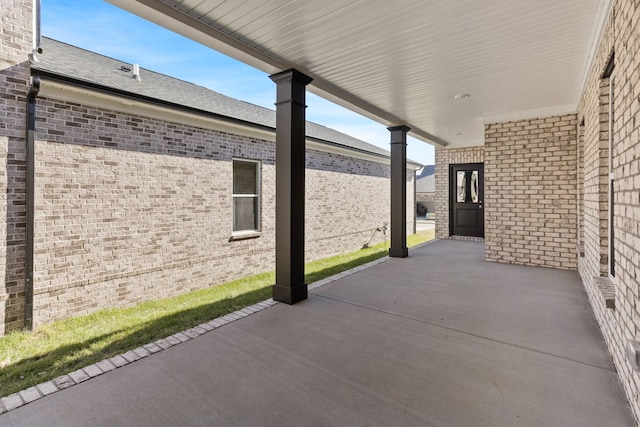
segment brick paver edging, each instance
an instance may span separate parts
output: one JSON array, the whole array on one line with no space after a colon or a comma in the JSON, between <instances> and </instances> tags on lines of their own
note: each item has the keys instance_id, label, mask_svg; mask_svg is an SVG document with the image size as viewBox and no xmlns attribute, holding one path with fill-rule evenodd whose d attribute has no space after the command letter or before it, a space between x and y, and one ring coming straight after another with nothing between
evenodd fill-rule
<instances>
[{"instance_id":1,"label":"brick paver edging","mask_svg":"<svg viewBox=\"0 0 640 427\"><path fill-rule=\"evenodd\" d=\"M56 392L73 386L146 357L197 337L232 322L268 308L279 303L272 299L268 299L259 303L249 306L178 333L104 360L13 394L0 399L0 415ZM381 258L313 283L307 288L310 291L355 273L387 261L390 257L386 256ZM421 247L434 241L435 239L412 248L413 249Z\"/></svg>"}]
</instances>

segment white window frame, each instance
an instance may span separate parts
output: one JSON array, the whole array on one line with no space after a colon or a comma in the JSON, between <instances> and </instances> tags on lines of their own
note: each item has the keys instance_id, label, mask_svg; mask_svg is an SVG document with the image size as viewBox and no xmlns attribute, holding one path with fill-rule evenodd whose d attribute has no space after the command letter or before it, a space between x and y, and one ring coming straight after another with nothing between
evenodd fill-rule
<instances>
[{"instance_id":1,"label":"white window frame","mask_svg":"<svg viewBox=\"0 0 640 427\"><path fill-rule=\"evenodd\" d=\"M261 199L261 161L257 160L242 158L232 158L232 233L232 237L256 237L260 235L261 229L261 214L262 210ZM251 163L255 164L256 170L256 187L257 193L253 194L237 194L233 193L233 176L234 167L236 162ZM235 199L238 198L250 198L249 197L257 199L257 207L256 229L234 230L235 216Z\"/></svg>"}]
</instances>

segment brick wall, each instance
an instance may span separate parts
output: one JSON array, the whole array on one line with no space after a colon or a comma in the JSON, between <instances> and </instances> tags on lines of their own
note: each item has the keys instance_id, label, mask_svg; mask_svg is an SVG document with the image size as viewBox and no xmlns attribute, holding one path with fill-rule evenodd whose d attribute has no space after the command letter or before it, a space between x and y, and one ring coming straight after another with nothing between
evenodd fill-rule
<instances>
[{"instance_id":1,"label":"brick wall","mask_svg":"<svg viewBox=\"0 0 640 427\"><path fill-rule=\"evenodd\" d=\"M416 193L416 201L419 202L434 202L435 200L435 193Z\"/></svg>"},{"instance_id":2,"label":"brick wall","mask_svg":"<svg viewBox=\"0 0 640 427\"><path fill-rule=\"evenodd\" d=\"M453 164L480 163L484 162L484 147L475 147L451 149L436 147L435 152L435 199L436 221L436 237L440 239L445 239L449 237L449 165Z\"/></svg>"},{"instance_id":3,"label":"brick wall","mask_svg":"<svg viewBox=\"0 0 640 427\"><path fill-rule=\"evenodd\" d=\"M34 325L65 317L86 314L101 308L129 306L143 300L171 296L271 269L274 265L275 181L275 148L273 142L199 128L51 99L39 98L36 156L36 199ZM313 150L308 150L306 181L306 261L359 249L389 217L389 165ZM262 235L258 239L230 241L232 226L232 158L260 159L262 175ZM407 176L408 232L413 230L413 170ZM383 240L383 233L375 233L372 244Z\"/></svg>"},{"instance_id":4,"label":"brick wall","mask_svg":"<svg viewBox=\"0 0 640 427\"><path fill-rule=\"evenodd\" d=\"M0 287L0 336L7 330L22 326L24 318L24 262L25 198L25 146L26 96L28 91L29 77L28 56L32 48L32 0L2 0L0 17L0 166L0 218L6 219L6 226L0 227L0 274L4 279L4 285Z\"/></svg>"},{"instance_id":5,"label":"brick wall","mask_svg":"<svg viewBox=\"0 0 640 427\"><path fill-rule=\"evenodd\" d=\"M585 127L583 121L578 125L577 132L577 155L576 159L577 163L577 205L576 219L577 229L577 235L578 249L580 252L584 252L584 175L584 160L585 138Z\"/></svg>"},{"instance_id":6,"label":"brick wall","mask_svg":"<svg viewBox=\"0 0 640 427\"><path fill-rule=\"evenodd\" d=\"M370 239L374 229L382 226L384 222L389 222L390 208L390 170L388 165L354 160L346 157L314 151L308 151L306 177L305 231L307 240L306 245L306 257L307 261L359 249ZM414 184L410 180L407 184L407 206L412 202L414 196L409 197ZM385 238L382 233L375 233L372 243L380 242ZM407 230L411 226L408 219Z\"/></svg>"},{"instance_id":7,"label":"brick wall","mask_svg":"<svg viewBox=\"0 0 640 427\"><path fill-rule=\"evenodd\" d=\"M484 163L485 191L485 244L486 258L493 261L576 269L576 165L577 161L576 140L577 124L575 114L526 121L492 124L486 126L484 147L452 149L436 148L436 238L449 238L449 164Z\"/></svg>"},{"instance_id":8,"label":"brick wall","mask_svg":"<svg viewBox=\"0 0 640 427\"><path fill-rule=\"evenodd\" d=\"M579 271L598 321L636 418L640 421L640 375L632 369L625 355L625 349L629 340L640 340L640 294L640 104L637 99L640 82L640 37L640 6L636 0L617 0L599 45L596 59L588 75L584 94L579 104L578 117L584 121L583 189L584 257L579 258ZM615 54L613 112L613 148L612 152L615 200L614 219L616 274L612 280L615 291L615 308L606 308L603 296L598 287L598 277L608 276L607 254L608 244L608 193L607 189L608 169L608 90L609 80L601 78L613 50Z\"/></svg>"},{"instance_id":9,"label":"brick wall","mask_svg":"<svg viewBox=\"0 0 640 427\"><path fill-rule=\"evenodd\" d=\"M576 269L576 210L576 165L577 161L576 140L577 124L575 114L569 115L486 125L485 132L485 254L487 260L501 262L569 269Z\"/></svg>"}]
</instances>

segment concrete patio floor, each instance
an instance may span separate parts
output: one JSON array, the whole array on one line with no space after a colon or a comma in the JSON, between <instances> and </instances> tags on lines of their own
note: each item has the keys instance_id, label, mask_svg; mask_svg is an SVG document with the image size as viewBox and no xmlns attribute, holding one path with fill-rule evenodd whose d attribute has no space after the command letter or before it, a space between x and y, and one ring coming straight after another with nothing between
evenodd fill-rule
<instances>
[{"instance_id":1,"label":"concrete patio floor","mask_svg":"<svg viewBox=\"0 0 640 427\"><path fill-rule=\"evenodd\" d=\"M279 304L203 335L14 410L0 416L1 426L356 426L365 425L422 426L635 426L626 400L576 272L483 262L483 243L437 241L412 251L408 259L392 259L314 290L308 300L293 306Z\"/></svg>"}]
</instances>

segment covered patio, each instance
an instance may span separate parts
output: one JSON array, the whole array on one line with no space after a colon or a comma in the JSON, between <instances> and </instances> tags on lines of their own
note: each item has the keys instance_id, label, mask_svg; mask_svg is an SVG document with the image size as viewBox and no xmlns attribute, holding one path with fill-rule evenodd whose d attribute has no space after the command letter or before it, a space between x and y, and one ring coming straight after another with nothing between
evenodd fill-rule
<instances>
[{"instance_id":1,"label":"covered patio","mask_svg":"<svg viewBox=\"0 0 640 427\"><path fill-rule=\"evenodd\" d=\"M2 426L144 425L263 425L286 426L332 425L527 426L631 426L635 423L577 272L484 262L484 243L440 240L412 250L408 259L389 258L309 291L309 298L293 306L277 304L190 340L45 397L0 416Z\"/></svg>"},{"instance_id":2,"label":"covered patio","mask_svg":"<svg viewBox=\"0 0 640 427\"><path fill-rule=\"evenodd\" d=\"M632 425L640 419L640 191L640 96L640 4L634 0L600 0L455 2L440 0L357 1L267 0L107 0L131 12L253 66L269 75L276 88L274 247L276 278L272 298L260 311L227 317L229 321L174 335L172 345L143 348L128 360L92 365L69 375L69 381L29 389L1 400L1 425L279 425L605 426ZM390 258L316 288L305 284L305 97L308 90L377 121L390 131L389 200ZM14 0L2 38L4 72L2 108L21 125L2 132L6 155L7 231L1 251L7 259L5 289L0 301L18 300L6 320L32 326L36 304L48 308L38 292L43 281L33 261L48 235L40 235L37 184L49 176L38 175L38 148L50 142L36 139L36 99L40 80L32 79L34 54L40 50L37 34L38 0ZM407 140L412 137L435 146L436 235L440 240L407 253L408 207ZM67 266L78 271L71 257L82 248L71 242ZM103 281L117 280L126 269ZM59 148L67 142L51 137ZM117 259L126 268L126 254Z\"/></svg>"}]
</instances>

